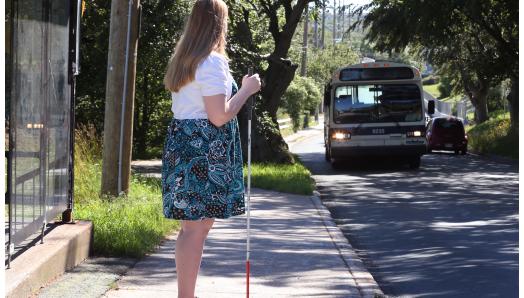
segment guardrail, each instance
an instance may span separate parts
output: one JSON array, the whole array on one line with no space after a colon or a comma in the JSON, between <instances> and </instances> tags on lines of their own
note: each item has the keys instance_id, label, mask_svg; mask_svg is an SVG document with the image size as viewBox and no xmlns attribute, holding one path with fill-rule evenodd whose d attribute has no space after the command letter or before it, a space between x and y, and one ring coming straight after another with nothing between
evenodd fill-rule
<instances>
[{"instance_id":1,"label":"guardrail","mask_svg":"<svg viewBox=\"0 0 524 298\"><path fill-rule=\"evenodd\" d=\"M278 119L277 122L279 125L279 129L284 129L290 127L291 127L291 118L286 118L284 119ZM290 124L287 124L288 123Z\"/></svg>"}]
</instances>

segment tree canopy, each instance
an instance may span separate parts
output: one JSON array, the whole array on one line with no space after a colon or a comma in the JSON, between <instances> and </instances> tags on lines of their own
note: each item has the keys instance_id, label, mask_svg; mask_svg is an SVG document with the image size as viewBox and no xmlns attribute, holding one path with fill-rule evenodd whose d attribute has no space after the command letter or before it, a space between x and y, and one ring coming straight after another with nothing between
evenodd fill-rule
<instances>
[{"instance_id":1,"label":"tree canopy","mask_svg":"<svg viewBox=\"0 0 524 298\"><path fill-rule=\"evenodd\" d=\"M358 13L363 16L362 21L363 26L368 29L367 39L374 44L375 49L382 51L401 51L408 47L456 78L452 82L456 88L461 88L470 97L478 112L478 120L481 122L487 119L487 104L485 100L489 87L508 77L512 82L512 91L509 98L512 123L518 123L518 1L469 0L461 1L425 1L413 0L397 1L375 0L360 9Z\"/></svg>"},{"instance_id":2,"label":"tree canopy","mask_svg":"<svg viewBox=\"0 0 524 298\"><path fill-rule=\"evenodd\" d=\"M239 1L226 0L229 10L229 22L227 39L227 51L233 76L239 83L249 67L254 67L256 72L260 73L265 83L256 102L253 136L253 161L293 162L293 158L280 134L276 117L277 110L284 106L283 95L293 80L300 60L294 49L301 47L296 32L304 18L304 12L306 5L321 7L321 1L306 0L292 1L245 0ZM162 79L170 56L182 31L185 19L190 12L192 1L186 0L142 0L142 17L138 48L133 140L133 158L145 158L158 157L161 153L166 128L172 115L170 93L164 90ZM110 9L110 1L93 0L86 2L86 9L82 23L82 39L81 43L82 71L78 81L76 115L78 124L93 124L99 134L103 133L104 110ZM313 79L318 89L330 75L332 71L341 65L355 62L357 57L348 45L335 48L318 49L311 52L307 75ZM238 116L241 127L242 143L245 150L247 118L244 110ZM317 102L312 99L304 98L308 103ZM318 14L318 10L312 9L312 15ZM311 106L302 105L306 111ZM307 94L317 94L313 90Z\"/></svg>"}]
</instances>

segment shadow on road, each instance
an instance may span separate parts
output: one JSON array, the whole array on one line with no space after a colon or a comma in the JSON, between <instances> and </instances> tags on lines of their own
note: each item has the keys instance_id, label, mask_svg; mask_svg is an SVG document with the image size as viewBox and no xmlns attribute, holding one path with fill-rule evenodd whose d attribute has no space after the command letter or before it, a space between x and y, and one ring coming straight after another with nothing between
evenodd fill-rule
<instances>
[{"instance_id":1,"label":"shadow on road","mask_svg":"<svg viewBox=\"0 0 524 298\"><path fill-rule=\"evenodd\" d=\"M420 169L412 171L396 159L357 158L344 162L335 170L324 159L324 153L319 151L299 153L300 158L313 174L324 205L329 209L334 219L386 294L391 295L406 295L410 297L518 297L518 169L516 165L502 164L479 158L445 153L430 154L423 157Z\"/></svg>"}]
</instances>

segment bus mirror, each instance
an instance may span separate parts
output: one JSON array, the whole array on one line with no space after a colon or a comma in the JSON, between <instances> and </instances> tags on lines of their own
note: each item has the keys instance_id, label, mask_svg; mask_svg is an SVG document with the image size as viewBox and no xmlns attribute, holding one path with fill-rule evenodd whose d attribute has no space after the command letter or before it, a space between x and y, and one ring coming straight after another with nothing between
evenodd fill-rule
<instances>
[{"instance_id":1,"label":"bus mirror","mask_svg":"<svg viewBox=\"0 0 524 298\"><path fill-rule=\"evenodd\" d=\"M330 92L325 92L324 95L324 100L323 98L324 106L325 106L329 107L330 105Z\"/></svg>"},{"instance_id":2,"label":"bus mirror","mask_svg":"<svg viewBox=\"0 0 524 298\"><path fill-rule=\"evenodd\" d=\"M429 100L428 103L428 112L426 112L430 115L436 114L435 113L435 101L433 100Z\"/></svg>"}]
</instances>

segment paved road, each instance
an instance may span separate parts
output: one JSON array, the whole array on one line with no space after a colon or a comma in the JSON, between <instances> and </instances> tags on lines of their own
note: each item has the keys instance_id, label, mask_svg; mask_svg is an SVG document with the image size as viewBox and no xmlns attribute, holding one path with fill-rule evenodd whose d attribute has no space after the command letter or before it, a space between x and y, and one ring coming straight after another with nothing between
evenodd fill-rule
<instances>
[{"instance_id":1,"label":"paved road","mask_svg":"<svg viewBox=\"0 0 524 298\"><path fill-rule=\"evenodd\" d=\"M449 154L424 155L420 171L411 171L387 160L372 162L360 159L348 164L341 170L333 170L323 157L322 130L293 144L291 150L298 154L313 173L324 205L329 209L335 221L363 260L385 294L394 297L518 297L518 166L496 163L472 156L456 156Z\"/></svg>"}]
</instances>

